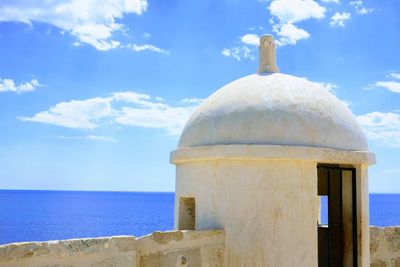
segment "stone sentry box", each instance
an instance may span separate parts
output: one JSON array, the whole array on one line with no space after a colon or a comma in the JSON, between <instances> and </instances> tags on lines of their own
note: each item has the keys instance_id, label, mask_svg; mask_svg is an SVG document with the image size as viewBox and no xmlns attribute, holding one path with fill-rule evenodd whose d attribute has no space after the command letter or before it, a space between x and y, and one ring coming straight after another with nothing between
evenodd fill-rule
<instances>
[{"instance_id":1,"label":"stone sentry box","mask_svg":"<svg viewBox=\"0 0 400 267\"><path fill-rule=\"evenodd\" d=\"M277 73L274 42L271 36L263 36L260 42L260 62L259 73L247 76L226 85L209 97L193 114L184 128L177 150L171 152L171 162L176 165L175 228L179 230L189 213L182 213L186 208L182 206L182 198L191 197L194 204L194 225L195 230L212 229L225 229L225 266L350 266L367 267L370 263L369 245L368 166L375 162L375 156L368 151L368 145L355 117L345 105L320 84L289 75ZM330 200L328 226L320 226L319 181L324 170L333 173L325 192ZM350 184L345 178L351 172Z\"/></svg>"}]
</instances>

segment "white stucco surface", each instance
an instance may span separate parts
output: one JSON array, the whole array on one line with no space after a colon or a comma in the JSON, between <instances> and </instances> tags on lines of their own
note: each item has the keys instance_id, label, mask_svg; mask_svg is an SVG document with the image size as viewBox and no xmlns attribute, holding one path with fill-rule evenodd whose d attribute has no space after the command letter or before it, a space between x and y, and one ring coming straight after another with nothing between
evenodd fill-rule
<instances>
[{"instance_id":1,"label":"white stucco surface","mask_svg":"<svg viewBox=\"0 0 400 267\"><path fill-rule=\"evenodd\" d=\"M266 145L213 145L178 149L171 153L171 162L176 164L175 217L175 229L178 229L180 198L191 197L195 199L196 220L195 230L214 229L224 229L226 234L225 263L230 266L317 266L317 238L318 202L317 163L339 164L343 167L354 167L356 171L356 191L358 251L358 265L364 267L369 266L368 166L376 161L374 155L368 152L339 150L309 147Z\"/></svg>"},{"instance_id":2,"label":"white stucco surface","mask_svg":"<svg viewBox=\"0 0 400 267\"><path fill-rule=\"evenodd\" d=\"M225 230L225 266L300 266L317 267L317 218L318 214L316 162L293 160L276 160L272 161L258 160L208 160L200 161L186 162L177 166L177 184L175 196L178 201L180 197L191 196L196 197L196 230L221 228ZM175 224L179 219L178 212L175 212ZM179 209L177 200L175 210Z\"/></svg>"},{"instance_id":3,"label":"white stucco surface","mask_svg":"<svg viewBox=\"0 0 400 267\"><path fill-rule=\"evenodd\" d=\"M343 150L362 151L368 151L368 145L355 117L345 105L320 84L286 74L275 73L271 74L253 74L234 81L223 87L208 98L194 113L189 120L184 129L179 142L178 148L198 146L233 144L260 144L319 147Z\"/></svg>"},{"instance_id":4,"label":"white stucco surface","mask_svg":"<svg viewBox=\"0 0 400 267\"><path fill-rule=\"evenodd\" d=\"M187 148L182 148L171 152L170 162L176 164L180 164L191 161L215 160L219 159L232 160L266 160L270 159L277 160L293 160L316 161L320 163L347 164L365 164L370 165L375 163L376 159L374 154L366 151L351 151L322 148L295 146L269 145L242 145L225 145L199 146Z\"/></svg>"}]
</instances>

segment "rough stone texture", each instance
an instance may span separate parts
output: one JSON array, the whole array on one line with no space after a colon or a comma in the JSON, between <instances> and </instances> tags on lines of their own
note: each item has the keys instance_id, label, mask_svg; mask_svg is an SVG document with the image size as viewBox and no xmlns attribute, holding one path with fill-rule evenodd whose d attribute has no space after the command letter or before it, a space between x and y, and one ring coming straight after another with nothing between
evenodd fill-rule
<instances>
[{"instance_id":1,"label":"rough stone texture","mask_svg":"<svg viewBox=\"0 0 400 267\"><path fill-rule=\"evenodd\" d=\"M117 236L115 237L96 238L64 240L58 241L38 242L16 243L0 246L0 266L14 266L18 267L33 266L125 266L132 266L132 262L136 261L135 237L123 236Z\"/></svg>"},{"instance_id":2,"label":"rough stone texture","mask_svg":"<svg viewBox=\"0 0 400 267\"><path fill-rule=\"evenodd\" d=\"M182 231L160 232L155 232L152 234L141 238L137 240L138 254L138 266L154 267L161 266L189 266L193 267L197 266L216 267L220 267L224 266L224 246L225 238L224 231L220 230L208 230L206 231Z\"/></svg>"},{"instance_id":3,"label":"rough stone texture","mask_svg":"<svg viewBox=\"0 0 400 267\"><path fill-rule=\"evenodd\" d=\"M191 267L200 266L201 260L201 253L199 247L194 249L186 249L174 250L167 252L163 252L151 253L140 257L140 266L152 267L165 266L186 266Z\"/></svg>"},{"instance_id":4,"label":"rough stone texture","mask_svg":"<svg viewBox=\"0 0 400 267\"><path fill-rule=\"evenodd\" d=\"M370 232L371 244L370 242L371 267L400 267L400 226L396 227L371 227Z\"/></svg>"},{"instance_id":5,"label":"rough stone texture","mask_svg":"<svg viewBox=\"0 0 400 267\"><path fill-rule=\"evenodd\" d=\"M93 267L126 266L134 267L179 266L225 267L225 259L224 230L209 230L207 231L184 231L156 232L150 235L138 238L130 236L122 236L101 238L81 239L41 242L16 243L0 246L0 267L20 267L53 266L62 267L89 266ZM371 227L371 267L400 267L400 227ZM258 264L253 266L263 266Z\"/></svg>"},{"instance_id":6,"label":"rough stone texture","mask_svg":"<svg viewBox=\"0 0 400 267\"><path fill-rule=\"evenodd\" d=\"M107 267L114 266L123 267L128 266L132 267L173 266L214 266L216 267L224 265L224 232L220 230L212 230L208 231L184 231L156 232L150 235L138 238L131 236L123 236L99 238L77 239L56 241L40 242L16 243L0 246L0 267L26 267L37 266L78 267L82 266L101 267Z\"/></svg>"}]
</instances>

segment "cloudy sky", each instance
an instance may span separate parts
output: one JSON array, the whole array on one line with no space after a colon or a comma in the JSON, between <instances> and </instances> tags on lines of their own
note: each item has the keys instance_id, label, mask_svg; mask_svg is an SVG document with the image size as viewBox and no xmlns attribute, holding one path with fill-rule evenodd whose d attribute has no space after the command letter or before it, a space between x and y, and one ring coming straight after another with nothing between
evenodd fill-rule
<instances>
[{"instance_id":1,"label":"cloudy sky","mask_svg":"<svg viewBox=\"0 0 400 267\"><path fill-rule=\"evenodd\" d=\"M193 110L209 95L228 82L255 72L257 68L257 45L259 36L268 33L273 34L277 41L277 59L281 72L303 77L326 85L351 108L358 118L369 140L370 149L377 154L378 164L370 169L370 192L400 192L400 2L389 0L374 1L316 0L196 0L192 1L178 0L159 1L145 0L1 0L0 8L0 188L11 189L122 190L127 191L174 191L174 166L169 164L169 154L176 146L181 129Z\"/></svg>"}]
</instances>

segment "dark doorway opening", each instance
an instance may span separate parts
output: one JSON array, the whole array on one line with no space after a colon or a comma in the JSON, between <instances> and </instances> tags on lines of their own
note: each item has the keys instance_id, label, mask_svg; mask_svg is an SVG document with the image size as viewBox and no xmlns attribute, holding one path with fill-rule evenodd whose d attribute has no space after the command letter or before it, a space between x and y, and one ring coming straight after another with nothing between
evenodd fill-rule
<instances>
[{"instance_id":1,"label":"dark doorway opening","mask_svg":"<svg viewBox=\"0 0 400 267\"><path fill-rule=\"evenodd\" d=\"M321 218L318 222L318 267L357 267L357 250L356 189L356 172L355 168L342 168L337 165L321 165L317 165L318 175L318 195L320 198L327 198L327 224L321 224Z\"/></svg>"}]
</instances>

